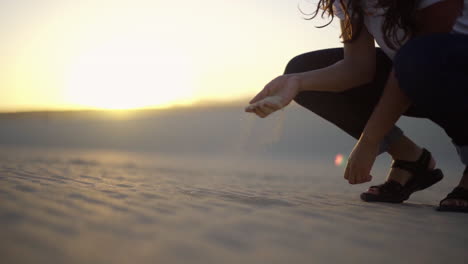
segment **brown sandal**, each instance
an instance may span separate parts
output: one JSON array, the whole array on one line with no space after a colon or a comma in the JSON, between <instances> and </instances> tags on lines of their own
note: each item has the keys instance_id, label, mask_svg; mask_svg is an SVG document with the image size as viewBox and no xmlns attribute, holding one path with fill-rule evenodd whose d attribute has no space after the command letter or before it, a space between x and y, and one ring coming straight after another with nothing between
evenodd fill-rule
<instances>
[{"instance_id":1,"label":"brown sandal","mask_svg":"<svg viewBox=\"0 0 468 264\"><path fill-rule=\"evenodd\" d=\"M464 206L448 205L442 205L443 202L449 199L454 199L468 201L468 189L464 189L463 187L456 187L452 192L447 195L447 197L440 201L439 207L437 209L438 211L455 212L461 212L468 213L468 207Z\"/></svg>"},{"instance_id":2,"label":"brown sandal","mask_svg":"<svg viewBox=\"0 0 468 264\"><path fill-rule=\"evenodd\" d=\"M378 202L401 203L409 198L412 193L425 189L440 181L443 177L443 172L439 169L428 170L427 169L431 160L431 153L423 148L423 152L417 161L412 162L401 160L395 160L392 164L391 168L400 168L408 171L413 175L404 186L397 182L392 180L390 180L382 184L375 186L371 186L371 188L378 188L379 194L374 194L365 192L361 194L361 199L368 202Z\"/></svg>"}]
</instances>

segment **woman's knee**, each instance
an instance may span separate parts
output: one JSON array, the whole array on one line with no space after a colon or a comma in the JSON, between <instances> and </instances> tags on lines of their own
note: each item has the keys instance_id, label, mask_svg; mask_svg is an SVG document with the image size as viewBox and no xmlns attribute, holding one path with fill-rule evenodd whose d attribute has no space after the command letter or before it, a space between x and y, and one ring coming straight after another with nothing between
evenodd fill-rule
<instances>
[{"instance_id":1,"label":"woman's knee","mask_svg":"<svg viewBox=\"0 0 468 264\"><path fill-rule=\"evenodd\" d=\"M299 73L307 71L306 68L309 55L306 52L305 54L301 54L294 57L288 62L285 68L284 73L284 74L288 74Z\"/></svg>"},{"instance_id":2,"label":"woman's knee","mask_svg":"<svg viewBox=\"0 0 468 264\"><path fill-rule=\"evenodd\" d=\"M336 62L342 58L343 54L342 49L328 49L322 50L314 51L298 55L291 59L287 64L285 68L284 73L285 74L299 73L318 69L326 67Z\"/></svg>"},{"instance_id":3,"label":"woman's knee","mask_svg":"<svg viewBox=\"0 0 468 264\"><path fill-rule=\"evenodd\" d=\"M397 53L394 60L394 65L395 75L399 83L400 88L414 101L418 101L422 99L426 100L431 97L431 93L437 88L437 76L440 72L440 62L438 56L437 46L432 43L430 38L424 37L421 37L408 41Z\"/></svg>"},{"instance_id":4,"label":"woman's knee","mask_svg":"<svg viewBox=\"0 0 468 264\"><path fill-rule=\"evenodd\" d=\"M307 104L307 98L311 96L307 96L307 92L299 92L293 99L296 103L304 107L309 108L310 106L310 104Z\"/></svg>"}]
</instances>

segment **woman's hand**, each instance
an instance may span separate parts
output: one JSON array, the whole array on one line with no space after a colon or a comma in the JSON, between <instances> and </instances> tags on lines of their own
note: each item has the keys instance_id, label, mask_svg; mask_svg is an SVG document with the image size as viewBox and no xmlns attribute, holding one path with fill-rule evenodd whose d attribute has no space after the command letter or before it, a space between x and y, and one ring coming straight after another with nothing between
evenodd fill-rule
<instances>
[{"instance_id":1,"label":"woman's hand","mask_svg":"<svg viewBox=\"0 0 468 264\"><path fill-rule=\"evenodd\" d=\"M344 178L351 184L359 184L371 181L372 179L370 172L374 163L380 147L378 143L374 143L366 141L360 139L356 145L351 153L346 166Z\"/></svg>"},{"instance_id":2,"label":"woman's hand","mask_svg":"<svg viewBox=\"0 0 468 264\"><path fill-rule=\"evenodd\" d=\"M255 96L250 102L249 106L245 108L245 112L251 112L255 113L258 117L264 118L274 112L288 105L296 96L299 92L300 88L300 79L299 75L295 74L286 74L277 77L267 84L262 91Z\"/></svg>"}]
</instances>

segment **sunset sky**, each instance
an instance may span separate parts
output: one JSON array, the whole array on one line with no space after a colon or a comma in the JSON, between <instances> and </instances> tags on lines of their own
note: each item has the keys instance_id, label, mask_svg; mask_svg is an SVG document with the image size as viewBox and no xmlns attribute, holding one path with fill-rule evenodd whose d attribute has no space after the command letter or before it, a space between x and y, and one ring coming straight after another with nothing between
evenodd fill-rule
<instances>
[{"instance_id":1,"label":"sunset sky","mask_svg":"<svg viewBox=\"0 0 468 264\"><path fill-rule=\"evenodd\" d=\"M317 49L340 46L337 22L324 29L314 28L324 22L319 20L309 21L303 20L297 8L298 2L306 12L311 10L311 2L296 0L246 0L226 1L204 0L199 1L119 0L1 0L0 5L0 33L2 37L0 44L0 111L43 110L97 108L114 109L169 106L175 104L186 104L209 100L231 101L252 96L274 77L281 74L287 61L297 54Z\"/></svg>"}]
</instances>

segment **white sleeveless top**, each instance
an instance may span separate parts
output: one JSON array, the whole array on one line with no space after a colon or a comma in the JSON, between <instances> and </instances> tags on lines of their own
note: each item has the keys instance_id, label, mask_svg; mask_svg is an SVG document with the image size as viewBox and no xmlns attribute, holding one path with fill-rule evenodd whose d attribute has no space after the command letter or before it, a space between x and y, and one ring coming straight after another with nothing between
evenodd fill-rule
<instances>
[{"instance_id":1,"label":"white sleeveless top","mask_svg":"<svg viewBox=\"0 0 468 264\"><path fill-rule=\"evenodd\" d=\"M463 13L457 20L454 26L453 27L453 32L455 33L464 34L468 34L468 0L464 0L464 4Z\"/></svg>"},{"instance_id":2,"label":"white sleeveless top","mask_svg":"<svg viewBox=\"0 0 468 264\"><path fill-rule=\"evenodd\" d=\"M384 37L383 33L381 29L385 18L381 15L385 12L383 9L374 7L376 4L376 0L364 0L364 23L366 27L369 32L374 38L377 43L386 54L393 60L396 50L393 50L385 44ZM454 33L464 34L468 34L468 0L464 0L464 5L463 14L457 20L453 28ZM340 20L344 20L345 16L343 9L340 4L340 0L336 0L333 7L334 9L334 13ZM418 9L422 9L443 0L420 0L418 4ZM403 32L401 30L398 35L401 37L403 36ZM347 5L347 0L343 2Z\"/></svg>"}]
</instances>

